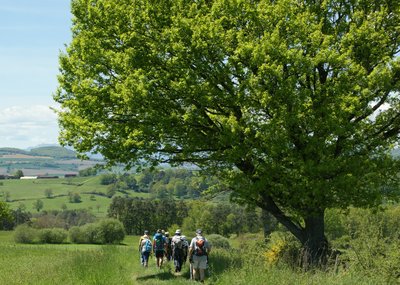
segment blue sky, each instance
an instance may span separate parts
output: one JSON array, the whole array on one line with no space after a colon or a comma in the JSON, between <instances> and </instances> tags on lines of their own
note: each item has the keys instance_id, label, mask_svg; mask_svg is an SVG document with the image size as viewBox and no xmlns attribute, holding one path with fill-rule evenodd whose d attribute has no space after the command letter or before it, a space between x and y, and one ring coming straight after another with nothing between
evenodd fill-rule
<instances>
[{"instance_id":1,"label":"blue sky","mask_svg":"<svg viewBox=\"0 0 400 285\"><path fill-rule=\"evenodd\" d=\"M51 97L57 88L58 60L59 54L71 40L71 25L70 0L0 0L0 147L9 147L26 148L43 144L50 144L57 143L58 129L56 115L48 107L57 106Z\"/></svg>"}]
</instances>

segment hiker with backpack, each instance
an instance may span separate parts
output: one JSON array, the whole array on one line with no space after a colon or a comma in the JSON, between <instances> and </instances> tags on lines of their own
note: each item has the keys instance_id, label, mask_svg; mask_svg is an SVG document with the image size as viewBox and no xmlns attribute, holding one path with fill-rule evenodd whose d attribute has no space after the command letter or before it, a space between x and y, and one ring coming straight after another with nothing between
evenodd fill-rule
<instances>
[{"instance_id":1,"label":"hiker with backpack","mask_svg":"<svg viewBox=\"0 0 400 285\"><path fill-rule=\"evenodd\" d=\"M182 265L184 265L186 263L188 254L189 244L185 235L182 235L181 238L183 241L183 256Z\"/></svg>"},{"instance_id":2,"label":"hiker with backpack","mask_svg":"<svg viewBox=\"0 0 400 285\"><path fill-rule=\"evenodd\" d=\"M146 229L144 232L144 233L143 237L142 235L139 241L139 252L141 256L141 262L142 266L147 267L148 267L148 263L149 257L152 251L152 244L150 238L148 234L149 233Z\"/></svg>"},{"instance_id":3,"label":"hiker with backpack","mask_svg":"<svg viewBox=\"0 0 400 285\"><path fill-rule=\"evenodd\" d=\"M189 260L191 264L191 272L192 279L197 280L204 283L205 275L205 269L207 268L208 256L211 250L211 247L208 241L202 234L202 230L198 229L196 232L196 236L191 241L189 248Z\"/></svg>"},{"instance_id":4,"label":"hiker with backpack","mask_svg":"<svg viewBox=\"0 0 400 285\"><path fill-rule=\"evenodd\" d=\"M182 267L184 254L183 249L183 244L184 242L181 235L181 230L177 229L174 236L173 235L171 243L172 251L172 255L174 262L175 268L175 272L180 272Z\"/></svg>"},{"instance_id":5,"label":"hiker with backpack","mask_svg":"<svg viewBox=\"0 0 400 285\"><path fill-rule=\"evenodd\" d=\"M155 254L157 266L159 268L161 268L163 263L163 260L165 252L165 238L162 234L162 232L159 228L153 238L153 250Z\"/></svg>"},{"instance_id":6,"label":"hiker with backpack","mask_svg":"<svg viewBox=\"0 0 400 285\"><path fill-rule=\"evenodd\" d=\"M172 247L171 245L172 239L173 238L169 237L169 232L165 232L166 251L166 260L169 261L172 259Z\"/></svg>"}]
</instances>

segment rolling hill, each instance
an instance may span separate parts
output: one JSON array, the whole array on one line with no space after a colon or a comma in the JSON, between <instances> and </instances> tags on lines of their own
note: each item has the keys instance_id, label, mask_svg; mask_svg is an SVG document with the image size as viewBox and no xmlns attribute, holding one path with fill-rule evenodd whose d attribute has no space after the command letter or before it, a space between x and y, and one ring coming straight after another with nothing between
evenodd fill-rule
<instances>
[{"instance_id":1,"label":"rolling hill","mask_svg":"<svg viewBox=\"0 0 400 285\"><path fill-rule=\"evenodd\" d=\"M82 160L78 158L75 151L59 146L45 146L24 150L10 147L0 148L0 175L12 175L18 170L22 170L25 175L54 175L77 174L80 170L103 163L103 161L98 159Z\"/></svg>"}]
</instances>

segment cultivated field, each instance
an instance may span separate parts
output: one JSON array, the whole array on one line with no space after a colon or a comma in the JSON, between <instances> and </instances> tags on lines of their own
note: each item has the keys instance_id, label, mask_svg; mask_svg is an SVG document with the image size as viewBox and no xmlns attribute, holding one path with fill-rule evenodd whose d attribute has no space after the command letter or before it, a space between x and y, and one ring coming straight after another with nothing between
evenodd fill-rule
<instances>
[{"instance_id":1,"label":"cultivated field","mask_svg":"<svg viewBox=\"0 0 400 285\"><path fill-rule=\"evenodd\" d=\"M36 211L33 204L37 199L42 200L44 205L43 210L61 210L63 205L70 209L91 209L94 214L99 217L105 216L109 205L112 199L105 196L108 185L100 185L100 177L97 176L93 177L80 177L70 178L48 179L20 180L0 180L0 196L4 196L8 192L8 203L11 208L15 209L21 206L21 203L26 206L26 209L32 212ZM82 202L78 203L70 203L68 194L71 192L80 194ZM148 197L148 194L130 191L126 193L118 193L115 195L127 195L133 197ZM47 189L52 191L52 198L47 198L45 193Z\"/></svg>"}]
</instances>

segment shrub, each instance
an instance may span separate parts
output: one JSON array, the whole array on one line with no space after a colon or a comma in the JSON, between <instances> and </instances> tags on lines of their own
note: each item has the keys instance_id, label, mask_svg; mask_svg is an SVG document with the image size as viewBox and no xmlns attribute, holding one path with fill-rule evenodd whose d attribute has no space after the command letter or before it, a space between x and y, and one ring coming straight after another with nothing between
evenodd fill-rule
<instances>
[{"instance_id":1,"label":"shrub","mask_svg":"<svg viewBox=\"0 0 400 285\"><path fill-rule=\"evenodd\" d=\"M96 244L103 244L104 242L104 240L102 236L101 230L97 223L93 223L91 224L87 224L81 227L82 232L84 237L85 243Z\"/></svg>"},{"instance_id":2,"label":"shrub","mask_svg":"<svg viewBox=\"0 0 400 285\"><path fill-rule=\"evenodd\" d=\"M69 202L72 203L81 203L82 201L81 196L79 195L80 194L75 192L75 193L70 192L69 195Z\"/></svg>"},{"instance_id":3,"label":"shrub","mask_svg":"<svg viewBox=\"0 0 400 285\"><path fill-rule=\"evenodd\" d=\"M122 223L117 220L113 219L106 219L99 222L85 225L81 227L72 227L69 232L70 241L73 243L79 243L102 244L111 244L120 243L124 239L125 235L125 231Z\"/></svg>"},{"instance_id":4,"label":"shrub","mask_svg":"<svg viewBox=\"0 0 400 285\"><path fill-rule=\"evenodd\" d=\"M82 227L76 226L69 228L69 236L70 242L78 244L88 243L88 241L82 229Z\"/></svg>"},{"instance_id":5,"label":"shrub","mask_svg":"<svg viewBox=\"0 0 400 285\"><path fill-rule=\"evenodd\" d=\"M268 249L264 254L265 259L268 264L275 264L279 262L293 266L297 264L300 255L301 245L295 238L293 235L288 232L274 231L276 232L271 233L269 241L267 245Z\"/></svg>"},{"instance_id":6,"label":"shrub","mask_svg":"<svg viewBox=\"0 0 400 285\"><path fill-rule=\"evenodd\" d=\"M17 226L14 233L14 238L15 242L20 243L34 243L35 240L37 236L37 230L34 229L25 224L24 224Z\"/></svg>"},{"instance_id":7,"label":"shrub","mask_svg":"<svg viewBox=\"0 0 400 285\"><path fill-rule=\"evenodd\" d=\"M109 174L102 174L100 178L100 183L103 185L108 185L116 183L118 180L117 175L112 173L107 173Z\"/></svg>"},{"instance_id":8,"label":"shrub","mask_svg":"<svg viewBox=\"0 0 400 285\"><path fill-rule=\"evenodd\" d=\"M67 231L64 230L59 228L54 228L50 229L43 229L39 230L38 234L39 242L41 243L60 244L64 242L68 236Z\"/></svg>"},{"instance_id":9,"label":"shrub","mask_svg":"<svg viewBox=\"0 0 400 285\"><path fill-rule=\"evenodd\" d=\"M207 238L214 249L215 248L220 248L229 249L230 247L230 245L229 240L221 235L215 234L211 234L207 236Z\"/></svg>"},{"instance_id":10,"label":"shrub","mask_svg":"<svg viewBox=\"0 0 400 285\"><path fill-rule=\"evenodd\" d=\"M106 220L101 220L98 225L99 226L103 241L103 243L111 244L112 243L121 243L125 236L125 232L123 224L119 221L115 219L104 219Z\"/></svg>"}]
</instances>

